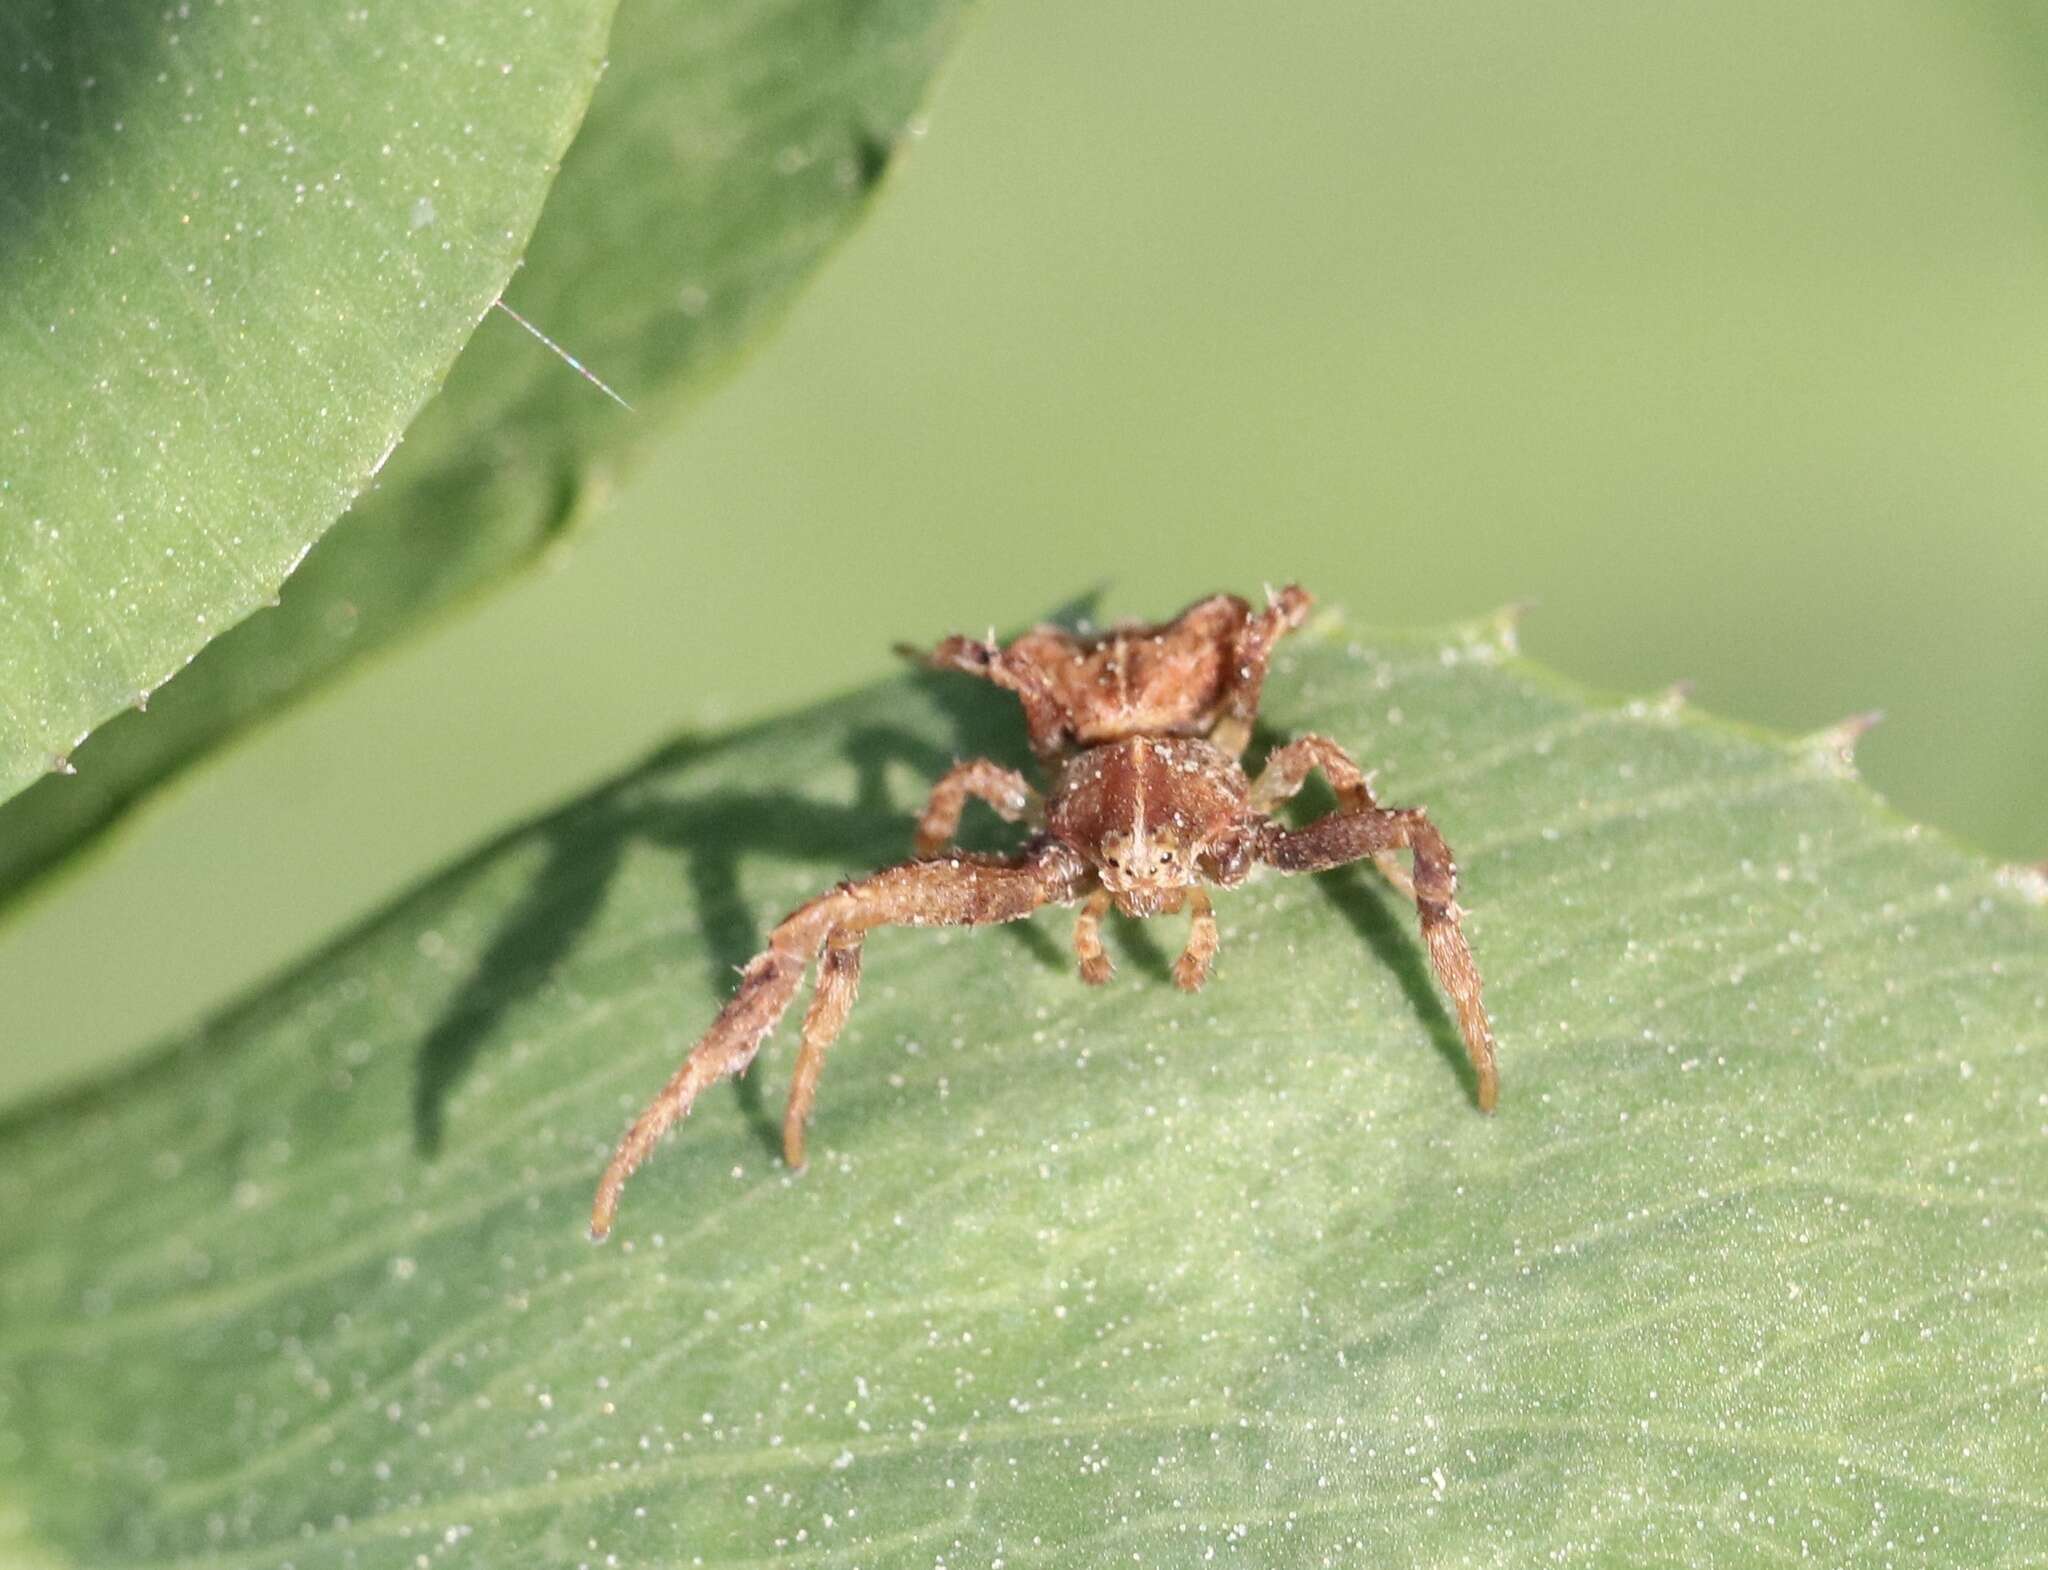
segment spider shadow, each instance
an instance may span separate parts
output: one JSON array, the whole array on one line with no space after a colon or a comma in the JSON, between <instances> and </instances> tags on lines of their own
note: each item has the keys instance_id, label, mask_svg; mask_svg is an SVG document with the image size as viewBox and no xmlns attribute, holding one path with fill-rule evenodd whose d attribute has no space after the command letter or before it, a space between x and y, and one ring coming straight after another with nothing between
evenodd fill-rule
<instances>
[{"instance_id":1,"label":"spider shadow","mask_svg":"<svg viewBox=\"0 0 2048 1570\"><path fill-rule=\"evenodd\" d=\"M1438 988L1410 902L1373 873L1371 862L1356 862L1313 875L1314 882L1384 968L1395 977L1411 1009L1428 1034L1433 1047L1455 1075L1468 1100L1477 1106L1478 1082L1461 1033ZM1338 802L1325 781L1317 774L1282 814L1297 827L1335 810ZM1261 760L1283 739L1262 724L1255 729L1256 756Z\"/></svg>"},{"instance_id":2,"label":"spider shadow","mask_svg":"<svg viewBox=\"0 0 2048 1570\"><path fill-rule=\"evenodd\" d=\"M1457 1023L1446 1007L1426 958L1426 950L1415 924L1401 920L1391 906L1412 907L1382 881L1353 864L1318 875L1317 880L1331 903L1344 917L1380 963L1393 974L1436 1051L1452 1071L1469 1101L1477 1105L1478 1081Z\"/></svg>"},{"instance_id":3,"label":"spider shadow","mask_svg":"<svg viewBox=\"0 0 2048 1570\"><path fill-rule=\"evenodd\" d=\"M688 795L690 772L748 737L748 733L712 744L683 741L663 747L620 780L545 819L502 836L446 876L451 884L522 845L539 841L545 858L417 1049L412 1112L415 1149L431 1160L446 1144L449 1100L509 1018L544 992L599 915L628 854L649 845L676 855L702 937L707 978L720 998L731 992L734 974L764 944L765 924L744 886L746 871L761 860L824 864L838 870L820 879L819 893L837 876L855 876L908 858L914 817L901 798L936 779L959 756L990 756L1033 773L1009 696L952 675L921 671L911 679L952 730L954 752L905 730L877 725L849 731L842 749L856 776L851 803L825 802L788 788L724 788ZM740 1108L766 1148L780 1152L780 1128L754 1075L739 1078ZM1021 832L972 807L962 823L961 844L968 849L1013 849ZM1047 934L1030 921L1002 928L1041 964L1058 968L1071 962Z\"/></svg>"}]
</instances>

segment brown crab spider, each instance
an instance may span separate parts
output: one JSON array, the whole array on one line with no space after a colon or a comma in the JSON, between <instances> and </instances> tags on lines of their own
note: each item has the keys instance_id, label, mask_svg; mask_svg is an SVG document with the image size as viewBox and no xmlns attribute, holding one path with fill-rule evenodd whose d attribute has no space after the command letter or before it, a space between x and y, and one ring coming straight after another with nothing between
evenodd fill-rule
<instances>
[{"instance_id":1,"label":"brown crab spider","mask_svg":"<svg viewBox=\"0 0 2048 1570\"><path fill-rule=\"evenodd\" d=\"M1112 906L1131 918L1188 913L1190 936L1173 972L1178 986L1193 991L1205 983L1220 940L1206 884L1233 888L1261 864L1289 873L1320 871L1371 857L1416 905L1430 965L1453 1004L1476 1079L1478 1107L1491 1112L1499 1096L1495 1046L1475 962L1460 926L1455 860L1424 810L1378 805L1366 775L1335 741L1309 734L1275 749L1254 781L1241 768L1274 644L1304 620L1311 598L1291 585L1256 613L1242 598L1221 594L1196 603L1165 624L1120 627L1092 637L1044 626L1006 645L951 636L925 658L931 666L968 672L1015 693L1023 707L1032 749L1051 786L1043 798L1020 773L982 758L957 764L937 784L917 827L914 859L841 884L790 913L743 972L736 994L619 1144L595 1194L590 1233L599 1240L610 1232L625 1182L707 1086L747 1069L815 962L818 975L801 1038L783 1129L783 1155L791 1170L804 1167L806 1133L826 1053L844 1025L858 988L864 935L880 926L980 925L1018 920L1048 905L1080 905L1073 941L1083 981L1099 985L1112 974L1098 928ZM950 847L969 796L1032 831L1013 855L970 854ZM1297 830L1270 816L1320 769L1338 797L1336 810ZM1408 851L1412 873L1393 859Z\"/></svg>"}]
</instances>

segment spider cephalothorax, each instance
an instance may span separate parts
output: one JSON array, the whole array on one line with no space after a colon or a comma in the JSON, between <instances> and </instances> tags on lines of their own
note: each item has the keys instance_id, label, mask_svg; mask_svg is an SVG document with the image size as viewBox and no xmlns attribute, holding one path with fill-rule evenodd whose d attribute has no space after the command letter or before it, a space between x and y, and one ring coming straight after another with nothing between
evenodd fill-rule
<instances>
[{"instance_id":1,"label":"spider cephalothorax","mask_svg":"<svg viewBox=\"0 0 2048 1570\"><path fill-rule=\"evenodd\" d=\"M749 1065L815 961L818 969L784 1123L784 1158L793 1169L803 1166L806 1130L825 1053L843 1025L857 990L864 933L883 925L977 925L1019 919L1048 904L1080 905L1073 941L1084 981L1107 982L1112 971L1099 928L1111 906L1133 918L1188 912L1191 933L1173 975L1189 991L1205 983L1219 940L1206 885L1236 886L1259 864L1289 872L1320 871L1368 857L1416 904L1433 969L1454 1003L1485 1111L1498 1099L1494 1045L1477 969L1460 927L1454 861L1422 809L1380 807L1358 765L1332 740L1309 734L1274 750L1254 780L1241 767L1274 642L1303 622L1310 599L1290 585L1258 613L1237 596L1212 596L1158 626L1125 626L1091 637L1043 627L1009 644L949 637L927 662L983 677L1017 694L1050 791L1043 799L1018 772L982 758L958 764L937 783L915 834L916 859L841 885L800 907L779 924L704 1037L622 1140L598 1189L590 1230L608 1234L625 1181L706 1086ZM1033 832L1015 855L970 854L949 847L970 794ZM1338 796L1337 810L1297 830L1270 816L1319 768ZM1393 858L1403 848L1412 856L1412 875Z\"/></svg>"}]
</instances>

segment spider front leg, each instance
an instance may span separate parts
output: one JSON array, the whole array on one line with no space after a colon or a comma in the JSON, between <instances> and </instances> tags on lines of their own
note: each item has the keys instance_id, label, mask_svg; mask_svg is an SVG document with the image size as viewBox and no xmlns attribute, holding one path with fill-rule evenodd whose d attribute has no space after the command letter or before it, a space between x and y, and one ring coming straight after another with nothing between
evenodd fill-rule
<instances>
[{"instance_id":1,"label":"spider front leg","mask_svg":"<svg viewBox=\"0 0 2048 1570\"><path fill-rule=\"evenodd\" d=\"M934 786L915 835L915 855L929 857L941 852L955 837L968 796L982 799L1007 822L1027 821L1035 825L1042 820L1043 801L1021 774L985 758L956 763Z\"/></svg>"},{"instance_id":2,"label":"spider front leg","mask_svg":"<svg viewBox=\"0 0 2048 1570\"><path fill-rule=\"evenodd\" d=\"M1086 865L1072 850L1053 842L1041 842L1012 857L955 855L900 864L838 887L800 907L774 929L767 948L745 967L738 989L665 1087L628 1130L602 1177L592 1208L591 1236L600 1240L610 1232L624 1185L669 1128L686 1116L699 1093L719 1079L744 1071L793 999L807 968L824 953L817 995L807 1015L785 1130L785 1156L798 1166L803 1160L803 1134L825 1054L849 1012L858 980L860 942L867 932L884 925L979 925L1019 919L1050 903L1072 903L1089 880Z\"/></svg>"},{"instance_id":3,"label":"spider front leg","mask_svg":"<svg viewBox=\"0 0 2048 1570\"><path fill-rule=\"evenodd\" d=\"M1312 770L1320 769L1331 784L1342 810L1354 813L1379 809L1372 793L1370 779L1343 748L1328 738L1311 733L1273 751L1252 787L1250 801L1255 811L1268 814L1298 793ZM1407 899L1416 899L1415 885L1392 850L1377 853L1373 859L1382 876Z\"/></svg>"},{"instance_id":4,"label":"spider front leg","mask_svg":"<svg viewBox=\"0 0 2048 1570\"><path fill-rule=\"evenodd\" d=\"M1412 852L1415 899L1425 943L1436 976L1453 1003L1477 1083L1477 1102L1482 1111L1492 1111L1498 1099L1498 1072L1492 1027L1483 1001L1481 977L1460 926L1455 863L1441 836L1422 809L1374 807L1334 812L1301 829L1291 831L1269 820L1258 845L1258 858L1286 872L1315 872L1401 849Z\"/></svg>"}]
</instances>

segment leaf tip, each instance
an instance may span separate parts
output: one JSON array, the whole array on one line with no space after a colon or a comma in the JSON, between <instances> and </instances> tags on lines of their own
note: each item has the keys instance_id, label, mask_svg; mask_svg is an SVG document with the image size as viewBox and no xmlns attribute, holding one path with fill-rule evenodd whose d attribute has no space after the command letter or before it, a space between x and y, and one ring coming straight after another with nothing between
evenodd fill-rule
<instances>
[{"instance_id":1,"label":"leaf tip","mask_svg":"<svg viewBox=\"0 0 2048 1570\"><path fill-rule=\"evenodd\" d=\"M1862 739L1885 718L1881 710L1870 710L1850 715L1806 738L1806 746L1810 756L1828 770L1846 777L1855 777L1856 749Z\"/></svg>"}]
</instances>

